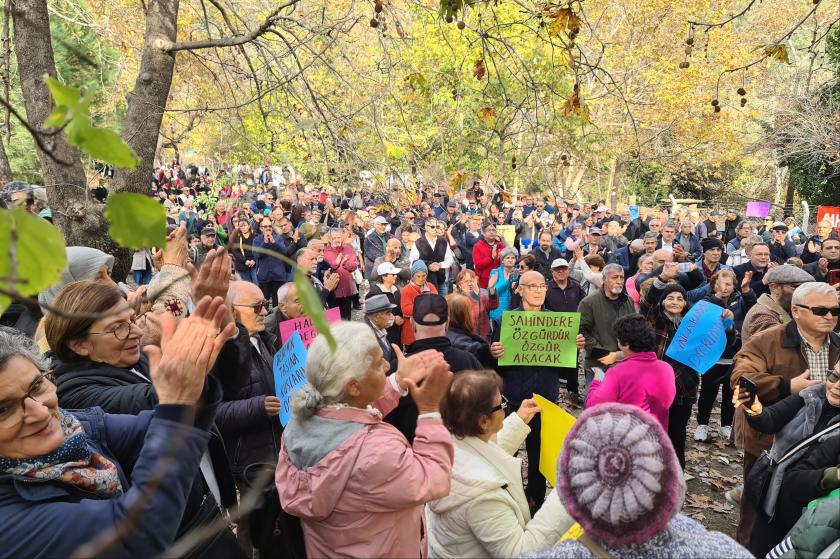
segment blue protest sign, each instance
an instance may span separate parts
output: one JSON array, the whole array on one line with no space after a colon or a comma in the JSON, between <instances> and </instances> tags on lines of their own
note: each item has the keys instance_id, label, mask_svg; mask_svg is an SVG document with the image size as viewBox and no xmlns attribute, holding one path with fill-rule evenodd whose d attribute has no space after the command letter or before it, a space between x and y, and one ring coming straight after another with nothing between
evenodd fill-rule
<instances>
[{"instance_id":1,"label":"blue protest sign","mask_svg":"<svg viewBox=\"0 0 840 559\"><path fill-rule=\"evenodd\" d=\"M282 426L286 426L291 418L290 402L292 395L307 383L305 372L307 353L299 333L295 331L275 355L273 362L273 367L275 386L275 393L281 404L279 418Z\"/></svg>"},{"instance_id":2,"label":"blue protest sign","mask_svg":"<svg viewBox=\"0 0 840 559\"><path fill-rule=\"evenodd\" d=\"M705 301L700 301L693 306L682 320L666 352L669 357L692 368L702 375L712 367L722 356L727 342L724 324L721 318L724 308Z\"/></svg>"},{"instance_id":3,"label":"blue protest sign","mask_svg":"<svg viewBox=\"0 0 840 559\"><path fill-rule=\"evenodd\" d=\"M632 220L639 218L639 206L637 205L631 205L629 207L631 221Z\"/></svg>"}]
</instances>

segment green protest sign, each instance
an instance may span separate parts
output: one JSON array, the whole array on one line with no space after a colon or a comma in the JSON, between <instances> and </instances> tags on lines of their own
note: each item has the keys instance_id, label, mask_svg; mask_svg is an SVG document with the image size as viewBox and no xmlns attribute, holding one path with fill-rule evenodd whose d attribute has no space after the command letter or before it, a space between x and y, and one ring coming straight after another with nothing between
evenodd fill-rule
<instances>
[{"instance_id":1,"label":"green protest sign","mask_svg":"<svg viewBox=\"0 0 840 559\"><path fill-rule=\"evenodd\" d=\"M500 341L504 349L504 354L499 360L499 366L519 365L528 365L548 367L577 367L577 354L576 339L579 329L580 313L519 311L504 311L502 319Z\"/></svg>"}]
</instances>

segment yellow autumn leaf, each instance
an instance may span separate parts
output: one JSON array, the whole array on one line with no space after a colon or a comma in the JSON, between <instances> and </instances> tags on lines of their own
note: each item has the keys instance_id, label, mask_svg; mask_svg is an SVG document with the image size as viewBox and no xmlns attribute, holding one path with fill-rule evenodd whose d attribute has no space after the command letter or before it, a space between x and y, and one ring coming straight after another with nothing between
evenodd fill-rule
<instances>
[{"instance_id":1,"label":"yellow autumn leaf","mask_svg":"<svg viewBox=\"0 0 840 559\"><path fill-rule=\"evenodd\" d=\"M464 169L458 169L452 173L449 183L453 189L459 189L466 180L470 174Z\"/></svg>"},{"instance_id":2,"label":"yellow autumn leaf","mask_svg":"<svg viewBox=\"0 0 840 559\"><path fill-rule=\"evenodd\" d=\"M478 111L478 116L481 121L488 125L492 127L495 123L497 117L497 113L495 109L491 107L484 107Z\"/></svg>"},{"instance_id":3,"label":"yellow autumn leaf","mask_svg":"<svg viewBox=\"0 0 840 559\"><path fill-rule=\"evenodd\" d=\"M580 29L581 19L569 8L561 8L551 14L552 21L548 27L548 32L550 36L556 36L565 31L577 33Z\"/></svg>"},{"instance_id":4,"label":"yellow autumn leaf","mask_svg":"<svg viewBox=\"0 0 840 559\"><path fill-rule=\"evenodd\" d=\"M785 44L778 44L776 45L769 45L764 47L764 54L769 57L781 63L789 64L789 58L787 49Z\"/></svg>"}]
</instances>

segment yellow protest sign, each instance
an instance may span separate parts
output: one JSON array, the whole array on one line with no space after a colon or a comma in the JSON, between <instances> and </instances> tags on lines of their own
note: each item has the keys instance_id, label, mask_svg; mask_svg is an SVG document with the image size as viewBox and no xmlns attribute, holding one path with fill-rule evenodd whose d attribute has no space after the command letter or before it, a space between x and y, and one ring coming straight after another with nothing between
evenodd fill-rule
<instances>
[{"instance_id":1,"label":"yellow protest sign","mask_svg":"<svg viewBox=\"0 0 840 559\"><path fill-rule=\"evenodd\" d=\"M578 540L583 533L583 529L579 523L574 523L569 529L560 539L560 541L567 540L567 539Z\"/></svg>"},{"instance_id":2,"label":"yellow protest sign","mask_svg":"<svg viewBox=\"0 0 840 559\"><path fill-rule=\"evenodd\" d=\"M534 399L540 407L541 433L541 444L539 470L553 487L556 482L556 474L557 462L566 436L575 422L575 418L556 404L539 395L535 394Z\"/></svg>"},{"instance_id":3,"label":"yellow protest sign","mask_svg":"<svg viewBox=\"0 0 840 559\"><path fill-rule=\"evenodd\" d=\"M515 240L516 236L515 227L514 225L498 225L497 230L498 236L502 238L507 247L513 247Z\"/></svg>"}]
</instances>

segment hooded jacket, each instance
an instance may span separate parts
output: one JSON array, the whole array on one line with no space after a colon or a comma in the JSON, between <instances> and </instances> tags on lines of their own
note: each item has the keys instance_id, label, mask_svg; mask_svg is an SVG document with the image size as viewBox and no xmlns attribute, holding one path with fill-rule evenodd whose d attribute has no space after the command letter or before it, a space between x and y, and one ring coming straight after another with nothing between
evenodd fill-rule
<instances>
[{"instance_id":1,"label":"hooded jacket","mask_svg":"<svg viewBox=\"0 0 840 559\"><path fill-rule=\"evenodd\" d=\"M356 558L361 557L426 557L425 529L422 504L449 494L453 451L451 437L439 418L424 418L417 421L416 437L412 446L392 425L382 422L382 415L394 408L400 395L389 380L383 396L367 409L324 407L307 419L293 418L284 431L275 480L283 509L301 519L308 557Z\"/></svg>"},{"instance_id":2,"label":"hooded jacket","mask_svg":"<svg viewBox=\"0 0 840 559\"><path fill-rule=\"evenodd\" d=\"M533 519L522 485L521 459L514 456L530 432L530 428L514 412L505 419L502 429L493 440L486 442L477 437L454 439L455 451L450 494L429 504L427 516L429 524L429 557L453 559L464 557L515 557L526 552L540 550L553 544L574 522L568 514L553 490Z\"/></svg>"}]
</instances>

